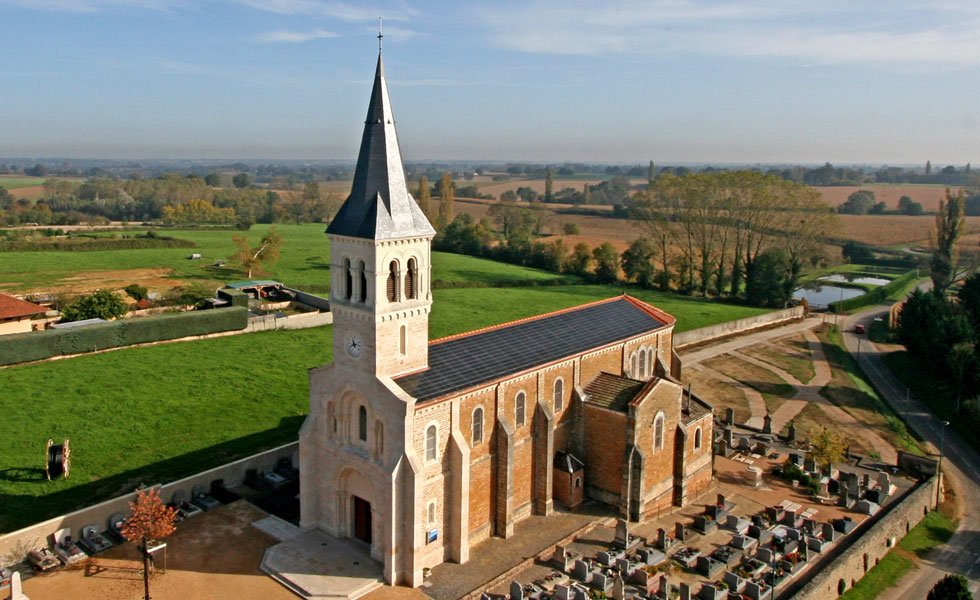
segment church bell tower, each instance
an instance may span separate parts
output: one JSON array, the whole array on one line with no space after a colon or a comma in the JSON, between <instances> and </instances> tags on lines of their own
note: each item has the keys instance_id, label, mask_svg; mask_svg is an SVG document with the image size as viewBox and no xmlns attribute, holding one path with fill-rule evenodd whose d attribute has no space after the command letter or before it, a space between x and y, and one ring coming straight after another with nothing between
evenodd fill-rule
<instances>
[{"instance_id":1,"label":"church bell tower","mask_svg":"<svg viewBox=\"0 0 980 600\"><path fill-rule=\"evenodd\" d=\"M331 247L331 310L334 316L334 361L348 368L365 371L377 376L395 376L428 368L428 319L431 306L431 242L435 231L407 188L380 49L375 78L350 195L326 230Z\"/></svg>"}]
</instances>

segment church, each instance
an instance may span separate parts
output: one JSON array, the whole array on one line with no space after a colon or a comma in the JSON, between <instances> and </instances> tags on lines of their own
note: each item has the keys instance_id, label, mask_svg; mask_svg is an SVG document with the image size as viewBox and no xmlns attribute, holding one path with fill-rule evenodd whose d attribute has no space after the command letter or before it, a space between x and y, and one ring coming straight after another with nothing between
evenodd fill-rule
<instances>
[{"instance_id":1,"label":"church","mask_svg":"<svg viewBox=\"0 0 980 600\"><path fill-rule=\"evenodd\" d=\"M432 304L431 242L436 232L407 189L383 64L380 52L351 193L329 227L334 363L310 370L310 412L300 432L301 527L369 544L371 556L383 564L386 583L420 586L424 570L446 561L467 563L471 549L490 536L511 537L522 518L576 508L587 499L607 503L634 522L687 504L707 490L712 477L712 408L678 384L681 362L671 346L675 317L627 295L432 341L427 336Z\"/></svg>"}]
</instances>

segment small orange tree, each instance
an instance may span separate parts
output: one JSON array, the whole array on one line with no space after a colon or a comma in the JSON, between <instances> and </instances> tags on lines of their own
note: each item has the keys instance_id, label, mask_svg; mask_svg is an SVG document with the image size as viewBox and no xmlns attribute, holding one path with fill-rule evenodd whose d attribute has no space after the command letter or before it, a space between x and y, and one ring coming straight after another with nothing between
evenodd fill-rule
<instances>
[{"instance_id":1,"label":"small orange tree","mask_svg":"<svg viewBox=\"0 0 980 600\"><path fill-rule=\"evenodd\" d=\"M136 500L130 503L130 515L121 527L121 532L126 539L135 543L140 550L143 560L143 571L145 600L150 600L149 587L149 553L147 549L148 543L152 540L158 540L170 535L176 530L174 525L176 514L175 509L164 505L156 489L143 489L138 491Z\"/></svg>"}]
</instances>

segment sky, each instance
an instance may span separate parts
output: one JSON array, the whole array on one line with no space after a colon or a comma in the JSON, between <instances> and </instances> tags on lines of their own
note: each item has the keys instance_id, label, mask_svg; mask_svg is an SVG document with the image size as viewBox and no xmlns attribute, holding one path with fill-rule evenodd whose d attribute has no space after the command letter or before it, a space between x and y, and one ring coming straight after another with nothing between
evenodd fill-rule
<instances>
[{"instance_id":1,"label":"sky","mask_svg":"<svg viewBox=\"0 0 980 600\"><path fill-rule=\"evenodd\" d=\"M397 0L0 0L0 155L106 158L241 158L355 160L377 55L378 16L384 16L384 62L405 160L488 160L692 163L797 163L980 164L980 1L834 0L747 0L736 2L669 0L504 0L492 2Z\"/></svg>"}]
</instances>

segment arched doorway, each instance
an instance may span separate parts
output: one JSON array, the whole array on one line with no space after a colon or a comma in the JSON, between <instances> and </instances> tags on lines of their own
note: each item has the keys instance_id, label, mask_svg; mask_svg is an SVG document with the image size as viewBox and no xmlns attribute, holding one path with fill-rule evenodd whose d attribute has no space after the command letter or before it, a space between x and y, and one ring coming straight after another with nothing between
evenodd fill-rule
<instances>
[{"instance_id":1,"label":"arched doorway","mask_svg":"<svg viewBox=\"0 0 980 600\"><path fill-rule=\"evenodd\" d=\"M338 487L339 501L338 517L340 521L338 529L342 536L360 540L370 545L376 537L374 529L376 525L375 521L373 504L375 500L374 490L368 479L354 468L347 468L340 474Z\"/></svg>"}]
</instances>

